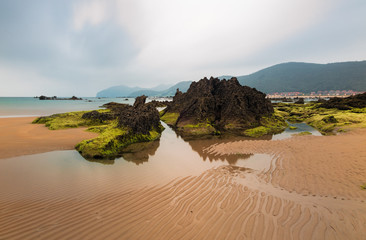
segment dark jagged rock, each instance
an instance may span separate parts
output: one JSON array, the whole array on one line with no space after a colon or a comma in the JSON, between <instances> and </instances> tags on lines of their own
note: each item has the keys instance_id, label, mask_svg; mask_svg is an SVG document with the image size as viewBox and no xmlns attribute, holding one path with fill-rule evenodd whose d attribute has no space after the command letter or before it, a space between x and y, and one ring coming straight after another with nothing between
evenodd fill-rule
<instances>
[{"instance_id":1,"label":"dark jagged rock","mask_svg":"<svg viewBox=\"0 0 366 240\"><path fill-rule=\"evenodd\" d=\"M118 123L118 127L129 127L133 134L148 134L151 130L155 129L156 130L160 129L160 120L159 113L155 107L151 104L145 104L146 96L142 95L144 96L137 97L133 106L126 104L112 102L102 105L112 111L103 113L96 111L89 112L84 114L83 117L84 118L103 121L108 120L117 119Z\"/></svg>"},{"instance_id":2,"label":"dark jagged rock","mask_svg":"<svg viewBox=\"0 0 366 240\"><path fill-rule=\"evenodd\" d=\"M345 98L339 98L335 97L323 102L320 106L320 107L327 108L336 108L340 110L349 110L352 108L365 108L366 106L366 92L362 94L359 94Z\"/></svg>"},{"instance_id":3,"label":"dark jagged rock","mask_svg":"<svg viewBox=\"0 0 366 240\"><path fill-rule=\"evenodd\" d=\"M146 104L149 105L150 105L156 108L157 107L165 107L167 106L172 102L168 101L158 101L154 100Z\"/></svg>"},{"instance_id":4,"label":"dark jagged rock","mask_svg":"<svg viewBox=\"0 0 366 240\"><path fill-rule=\"evenodd\" d=\"M147 105L137 105L137 107L132 107L132 106L124 108L123 111L119 112L119 116L118 120L119 126L127 126L131 128L134 133L148 134L152 129L159 129L160 124L160 120L158 111L152 106Z\"/></svg>"},{"instance_id":5,"label":"dark jagged rock","mask_svg":"<svg viewBox=\"0 0 366 240\"><path fill-rule=\"evenodd\" d=\"M81 141L75 147L84 158L89 159L114 159L121 156L125 151L130 152L132 148L125 149L132 144L151 142L159 139L164 128L160 123L159 113L155 107L144 103L146 98L142 97L137 99L135 106L124 104L110 103L105 105L108 109L86 112L77 112L57 114L47 117L40 117L32 122L44 124L50 129L56 130L81 126L89 126L88 131L99 133L96 138ZM137 145L133 148L137 151L140 149ZM141 156L145 156L143 153Z\"/></svg>"},{"instance_id":6,"label":"dark jagged rock","mask_svg":"<svg viewBox=\"0 0 366 240\"><path fill-rule=\"evenodd\" d=\"M111 113L106 113L100 112L93 110L95 111L88 112L82 115L82 118L85 119L89 119L98 121L103 122L105 121L114 119L116 117Z\"/></svg>"},{"instance_id":7,"label":"dark jagged rock","mask_svg":"<svg viewBox=\"0 0 366 240\"><path fill-rule=\"evenodd\" d=\"M193 82L186 93L181 93L178 88L172 103L167 107L165 113L179 113L179 116L175 123L175 126L182 127L188 124L193 124L206 123L214 127L218 132L232 127L237 128L244 129L260 125L260 121L262 117L271 116L274 112L271 102L267 99L265 94L252 88L240 85L235 77L228 80L221 80L211 77L210 79L204 78L197 82Z\"/></svg>"},{"instance_id":8,"label":"dark jagged rock","mask_svg":"<svg viewBox=\"0 0 366 240\"><path fill-rule=\"evenodd\" d=\"M133 106L135 107L133 108L139 108L143 106L145 104L147 96L143 95L142 96L136 97L135 101Z\"/></svg>"},{"instance_id":9,"label":"dark jagged rock","mask_svg":"<svg viewBox=\"0 0 366 240\"><path fill-rule=\"evenodd\" d=\"M299 98L295 100L295 104L304 104L305 102L304 103L304 98Z\"/></svg>"},{"instance_id":10,"label":"dark jagged rock","mask_svg":"<svg viewBox=\"0 0 366 240\"><path fill-rule=\"evenodd\" d=\"M114 109L121 109L129 106L131 106L127 104L112 102L108 102L110 103L103 104L102 107L113 110Z\"/></svg>"},{"instance_id":11,"label":"dark jagged rock","mask_svg":"<svg viewBox=\"0 0 366 240\"><path fill-rule=\"evenodd\" d=\"M41 95L39 98L39 100L55 100L58 98L56 96L50 97L46 97L48 96Z\"/></svg>"},{"instance_id":12,"label":"dark jagged rock","mask_svg":"<svg viewBox=\"0 0 366 240\"><path fill-rule=\"evenodd\" d=\"M69 98L69 100L82 100L82 98L78 98L75 96L71 96L73 97Z\"/></svg>"},{"instance_id":13,"label":"dark jagged rock","mask_svg":"<svg viewBox=\"0 0 366 240\"><path fill-rule=\"evenodd\" d=\"M39 100L82 100L82 98L78 98L75 96L70 97L72 98L57 98L57 96L49 97L42 95L39 98Z\"/></svg>"}]
</instances>

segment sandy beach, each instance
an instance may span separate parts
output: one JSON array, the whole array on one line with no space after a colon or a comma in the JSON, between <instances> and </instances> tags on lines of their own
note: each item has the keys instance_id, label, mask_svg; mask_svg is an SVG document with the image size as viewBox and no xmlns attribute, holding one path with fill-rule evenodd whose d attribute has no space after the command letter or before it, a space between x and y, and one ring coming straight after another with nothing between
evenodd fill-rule
<instances>
[{"instance_id":1,"label":"sandy beach","mask_svg":"<svg viewBox=\"0 0 366 240\"><path fill-rule=\"evenodd\" d=\"M366 235L366 191L359 187L366 182L366 130L362 129L341 135L326 137L302 136L284 140L268 141L264 140L252 141L240 141L213 145L203 150L208 153L223 157L235 154L250 154L263 153L272 156L270 167L264 171L259 171L225 164L205 171L198 175L180 177L166 183L143 187L137 184L138 179L117 181L105 176L100 178L97 185L89 180L97 178L89 173L81 172L79 185L72 182L61 186L66 189L71 187L76 192L62 196L41 190L49 183L45 183L24 198L21 192L10 194L3 194L9 189L2 189L3 193L0 198L0 239L363 239ZM73 144L88 134L81 129L50 131L41 125L30 125L30 119L7 120L0 119L3 131L8 131L9 136L14 135L14 141L7 141L7 147L2 146L1 152L13 147L21 154L32 153L31 141L38 152L72 148ZM60 140L51 144L54 148L43 148L43 144L56 138L54 134L60 134Z\"/></svg>"},{"instance_id":2,"label":"sandy beach","mask_svg":"<svg viewBox=\"0 0 366 240\"><path fill-rule=\"evenodd\" d=\"M69 129L63 130L51 131L42 124L31 124L35 117L20 117L16 118L0 118L0 159L24 155L60 150L65 150L74 149L74 146L83 139L88 139L96 137L97 134L85 131L85 128Z\"/></svg>"}]
</instances>

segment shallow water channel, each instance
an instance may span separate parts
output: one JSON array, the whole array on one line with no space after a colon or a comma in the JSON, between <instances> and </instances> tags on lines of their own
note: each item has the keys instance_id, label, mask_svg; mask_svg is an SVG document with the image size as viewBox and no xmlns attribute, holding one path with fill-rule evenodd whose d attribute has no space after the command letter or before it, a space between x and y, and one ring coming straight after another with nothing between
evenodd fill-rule
<instances>
[{"instance_id":1,"label":"shallow water channel","mask_svg":"<svg viewBox=\"0 0 366 240\"><path fill-rule=\"evenodd\" d=\"M125 189L166 184L180 177L199 175L206 170L223 165L233 165L252 169L256 172L268 170L273 158L266 154L259 154L216 156L203 150L213 144L251 139L242 137L228 137L200 140L185 141L174 132L171 128L164 124L165 129L160 140L148 144L143 151L125 154L121 158L111 161L97 162L87 161L75 150L49 152L0 160L0 198L9 200L34 199L40 199L60 196L77 197L89 197L105 191L115 191L121 188ZM265 136L266 140L287 138L297 131L287 129L284 133L274 136ZM303 125L297 125L299 132Z\"/></svg>"}]
</instances>

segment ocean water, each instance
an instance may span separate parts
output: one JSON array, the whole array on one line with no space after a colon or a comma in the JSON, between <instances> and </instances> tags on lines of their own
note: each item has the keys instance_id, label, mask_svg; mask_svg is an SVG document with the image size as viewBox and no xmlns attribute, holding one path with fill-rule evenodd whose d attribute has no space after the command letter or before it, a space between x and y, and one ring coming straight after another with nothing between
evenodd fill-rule
<instances>
[{"instance_id":1,"label":"ocean water","mask_svg":"<svg viewBox=\"0 0 366 240\"><path fill-rule=\"evenodd\" d=\"M0 117L14 117L37 116L41 116L53 114L66 112L88 110L95 110L100 108L104 104L110 102L116 102L120 103L133 104L135 98L105 98L87 97L82 100L39 100L38 98L28 97L0 97Z\"/></svg>"}]
</instances>

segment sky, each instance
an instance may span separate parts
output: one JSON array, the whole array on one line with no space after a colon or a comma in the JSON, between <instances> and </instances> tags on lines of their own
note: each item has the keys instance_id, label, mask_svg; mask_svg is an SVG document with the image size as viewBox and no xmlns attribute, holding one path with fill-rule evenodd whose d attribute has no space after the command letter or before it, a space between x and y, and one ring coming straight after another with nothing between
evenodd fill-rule
<instances>
[{"instance_id":1,"label":"sky","mask_svg":"<svg viewBox=\"0 0 366 240\"><path fill-rule=\"evenodd\" d=\"M72 96L95 96L98 91L116 85L136 86L149 88L161 84L174 84L181 81L197 81L204 77L228 75L240 76L250 74L264 68L283 62L302 62L325 63L366 60L366 0L184 0L38 0L27 1L21 0L0 0L0 96L37 96L41 95Z\"/></svg>"}]
</instances>

